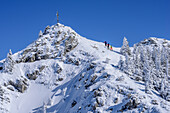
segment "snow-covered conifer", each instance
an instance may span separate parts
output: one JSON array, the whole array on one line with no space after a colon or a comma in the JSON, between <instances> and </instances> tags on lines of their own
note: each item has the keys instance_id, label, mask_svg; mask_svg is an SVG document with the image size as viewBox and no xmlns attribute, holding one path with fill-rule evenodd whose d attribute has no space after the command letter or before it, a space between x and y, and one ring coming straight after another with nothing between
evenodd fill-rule
<instances>
[{"instance_id":1,"label":"snow-covered conifer","mask_svg":"<svg viewBox=\"0 0 170 113\"><path fill-rule=\"evenodd\" d=\"M128 41L127 41L126 37L124 37L123 42L123 44L120 51L121 54L125 55L126 52L128 55L131 55L131 51L129 47Z\"/></svg>"},{"instance_id":2,"label":"snow-covered conifer","mask_svg":"<svg viewBox=\"0 0 170 113\"><path fill-rule=\"evenodd\" d=\"M164 77L161 82L161 87L160 94L164 99L165 97L165 82Z\"/></svg>"},{"instance_id":3,"label":"snow-covered conifer","mask_svg":"<svg viewBox=\"0 0 170 113\"><path fill-rule=\"evenodd\" d=\"M124 62L122 58L122 56L120 56L120 59L118 64L118 68L123 71L124 67Z\"/></svg>"},{"instance_id":4,"label":"snow-covered conifer","mask_svg":"<svg viewBox=\"0 0 170 113\"><path fill-rule=\"evenodd\" d=\"M125 61L124 66L124 70L127 74L129 71L129 56L126 52L125 54Z\"/></svg>"},{"instance_id":5,"label":"snow-covered conifer","mask_svg":"<svg viewBox=\"0 0 170 113\"><path fill-rule=\"evenodd\" d=\"M8 55L7 53L7 58L6 58L4 63L3 66L3 72L8 73L12 73L14 65L14 62L12 58L12 52L10 48Z\"/></svg>"},{"instance_id":6,"label":"snow-covered conifer","mask_svg":"<svg viewBox=\"0 0 170 113\"><path fill-rule=\"evenodd\" d=\"M144 65L144 72L143 70L145 77L144 75L145 79L145 91L146 93L150 93L150 68L148 63L150 62L147 60L149 58L145 57L144 58L144 62L145 60Z\"/></svg>"},{"instance_id":7,"label":"snow-covered conifer","mask_svg":"<svg viewBox=\"0 0 170 113\"><path fill-rule=\"evenodd\" d=\"M40 29L39 36L40 37L44 36L43 35L42 31Z\"/></svg>"}]
</instances>

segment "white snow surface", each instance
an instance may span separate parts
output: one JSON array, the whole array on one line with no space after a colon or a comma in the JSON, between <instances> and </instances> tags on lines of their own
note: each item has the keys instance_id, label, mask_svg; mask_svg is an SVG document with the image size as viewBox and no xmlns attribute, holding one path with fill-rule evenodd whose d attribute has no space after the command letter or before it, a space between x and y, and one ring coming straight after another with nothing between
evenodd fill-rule
<instances>
[{"instance_id":1,"label":"white snow surface","mask_svg":"<svg viewBox=\"0 0 170 113\"><path fill-rule=\"evenodd\" d=\"M73 30L69 27L68 27L61 24L57 25L51 26L49 33L37 39L34 43L30 44L27 48L13 55L13 59L17 60L21 58L23 51L27 49L34 49L35 45L35 42L44 43L43 41L46 41L46 45L37 47L40 50L46 51L46 46L50 48L49 55L51 50L63 52L64 45L60 44L58 51L52 43L55 41L62 41L62 33L69 32L74 32L77 40L78 40L78 45L72 50L64 55L57 57L49 59L40 60L33 62L26 62L28 63L21 62L14 65L13 74L4 73L0 72L0 85L4 92L4 98L8 97L10 101L8 102L4 101L0 101L1 108L0 111L2 113L41 113L45 112L50 113L73 113L77 112L82 113L90 113L94 112L105 113L115 113L120 112L124 105L130 101L135 98L138 103L137 106L131 109L124 109L124 113L142 113L142 111L146 113L150 112L165 113L170 113L170 102L166 101L162 98L159 95L154 89L151 94L145 94L145 87L143 82L133 80L127 75L118 69L117 66L120 56L124 57L119 53L120 49L113 47L113 51L108 50L104 45L104 43L100 42L93 41L80 36ZM27 88L23 93L19 92L16 88L8 84L10 80L14 82L18 80L22 80L26 79L28 84ZM36 80L32 80L28 79L27 74L34 72L38 69L39 73ZM51 35L55 35L59 30L62 32L60 36L56 40L55 37L50 38L50 33L53 32L55 33ZM57 66L61 67L63 70L59 73L56 72L58 68ZM42 65L46 67L40 72L39 70ZM157 101L157 104L152 104L153 99ZM79 65L75 65L74 61L79 61ZM74 62L68 62L67 59L72 59ZM31 52L26 55L30 56L34 53ZM9 87L13 87L14 91L10 90ZM46 40L44 40L45 37L49 37ZM46 109L44 112L44 108L43 103ZM73 34L69 34L69 36ZM3 59L1 63L4 61Z\"/></svg>"}]
</instances>

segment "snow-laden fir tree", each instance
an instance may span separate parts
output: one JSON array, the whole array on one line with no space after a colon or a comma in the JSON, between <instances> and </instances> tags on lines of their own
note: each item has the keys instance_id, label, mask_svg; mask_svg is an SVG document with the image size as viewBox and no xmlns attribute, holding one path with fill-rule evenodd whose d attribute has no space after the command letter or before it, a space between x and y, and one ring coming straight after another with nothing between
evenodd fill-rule
<instances>
[{"instance_id":1,"label":"snow-laden fir tree","mask_svg":"<svg viewBox=\"0 0 170 113\"><path fill-rule=\"evenodd\" d=\"M128 54L126 52L125 55L125 59L123 71L126 73L129 73L129 66L130 62L129 61L130 59Z\"/></svg>"},{"instance_id":2,"label":"snow-laden fir tree","mask_svg":"<svg viewBox=\"0 0 170 113\"><path fill-rule=\"evenodd\" d=\"M169 101L170 101L170 88L168 79L169 73L169 69L168 71L169 67L169 52L168 50L166 55L165 54L166 62L166 67L165 71L166 71L164 75L163 82L161 85L161 92L160 93L163 98ZM167 50L169 49L165 49Z\"/></svg>"},{"instance_id":3,"label":"snow-laden fir tree","mask_svg":"<svg viewBox=\"0 0 170 113\"><path fill-rule=\"evenodd\" d=\"M134 62L133 60L134 64L134 72L136 75L140 75L140 56L139 52L140 54L139 48L135 48L137 49L133 52L134 54L133 53L134 60L133 58Z\"/></svg>"},{"instance_id":4,"label":"snow-laden fir tree","mask_svg":"<svg viewBox=\"0 0 170 113\"><path fill-rule=\"evenodd\" d=\"M149 60L147 59L149 59L147 55L145 56L143 56L144 64L143 72L144 72L145 86L145 93L150 93L150 71ZM144 52L146 54L147 54L145 50Z\"/></svg>"},{"instance_id":5,"label":"snow-laden fir tree","mask_svg":"<svg viewBox=\"0 0 170 113\"><path fill-rule=\"evenodd\" d=\"M40 37L44 36L43 35L42 31L40 29L39 36Z\"/></svg>"},{"instance_id":6,"label":"snow-laden fir tree","mask_svg":"<svg viewBox=\"0 0 170 113\"><path fill-rule=\"evenodd\" d=\"M128 41L127 41L126 37L124 37L123 42L123 44L120 51L121 54L125 55L126 52L128 55L131 55L131 51L129 47Z\"/></svg>"},{"instance_id":7,"label":"snow-laden fir tree","mask_svg":"<svg viewBox=\"0 0 170 113\"><path fill-rule=\"evenodd\" d=\"M122 72L124 68L124 62L122 58L122 56L120 56L120 59L118 63L118 67Z\"/></svg>"},{"instance_id":8,"label":"snow-laden fir tree","mask_svg":"<svg viewBox=\"0 0 170 113\"><path fill-rule=\"evenodd\" d=\"M159 47L156 54L155 62L156 74L157 78L158 77L160 76L160 72L161 64L161 52Z\"/></svg>"},{"instance_id":9,"label":"snow-laden fir tree","mask_svg":"<svg viewBox=\"0 0 170 113\"><path fill-rule=\"evenodd\" d=\"M4 63L3 66L3 72L8 73L12 73L14 66L15 63L13 59L12 58L12 52L10 48L8 55L7 53L7 58L6 58Z\"/></svg>"},{"instance_id":10,"label":"snow-laden fir tree","mask_svg":"<svg viewBox=\"0 0 170 113\"><path fill-rule=\"evenodd\" d=\"M161 87L160 94L162 97L163 98L167 97L166 96L165 87L165 79L164 77L161 81Z\"/></svg>"}]
</instances>

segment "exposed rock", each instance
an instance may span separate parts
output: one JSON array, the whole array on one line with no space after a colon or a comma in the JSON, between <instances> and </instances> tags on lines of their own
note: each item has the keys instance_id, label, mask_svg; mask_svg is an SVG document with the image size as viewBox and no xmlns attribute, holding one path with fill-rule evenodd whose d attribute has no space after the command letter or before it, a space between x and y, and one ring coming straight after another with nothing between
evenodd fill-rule
<instances>
[{"instance_id":1,"label":"exposed rock","mask_svg":"<svg viewBox=\"0 0 170 113\"><path fill-rule=\"evenodd\" d=\"M117 102L118 104L118 100L117 96L114 100L115 105Z\"/></svg>"},{"instance_id":2,"label":"exposed rock","mask_svg":"<svg viewBox=\"0 0 170 113\"><path fill-rule=\"evenodd\" d=\"M111 76L111 75L106 73L103 77L103 78L107 78Z\"/></svg>"},{"instance_id":3,"label":"exposed rock","mask_svg":"<svg viewBox=\"0 0 170 113\"><path fill-rule=\"evenodd\" d=\"M77 103L75 100L72 102L72 107L74 107Z\"/></svg>"},{"instance_id":4,"label":"exposed rock","mask_svg":"<svg viewBox=\"0 0 170 113\"><path fill-rule=\"evenodd\" d=\"M48 31L50 28L49 24L45 29L43 35L47 35L46 34L50 32Z\"/></svg>"},{"instance_id":5,"label":"exposed rock","mask_svg":"<svg viewBox=\"0 0 170 113\"><path fill-rule=\"evenodd\" d=\"M69 36L69 37L65 42L65 53L68 52L69 52L73 49L78 45L78 40L73 36Z\"/></svg>"},{"instance_id":6,"label":"exposed rock","mask_svg":"<svg viewBox=\"0 0 170 113\"><path fill-rule=\"evenodd\" d=\"M44 65L40 67L39 70L41 72L44 70L45 66Z\"/></svg>"},{"instance_id":7,"label":"exposed rock","mask_svg":"<svg viewBox=\"0 0 170 113\"><path fill-rule=\"evenodd\" d=\"M0 113L9 113L9 107L5 107L7 106L10 106L10 99L9 94L4 88L0 86Z\"/></svg>"},{"instance_id":8,"label":"exposed rock","mask_svg":"<svg viewBox=\"0 0 170 113\"><path fill-rule=\"evenodd\" d=\"M18 80L15 82L14 82L10 80L8 83L8 84L12 86L20 92L22 93L26 90L28 85L27 81L23 80ZM14 90L11 88L10 88L10 89Z\"/></svg>"},{"instance_id":9,"label":"exposed rock","mask_svg":"<svg viewBox=\"0 0 170 113\"><path fill-rule=\"evenodd\" d=\"M96 101L97 102L99 106L104 106L104 102L102 98L98 98L97 96Z\"/></svg>"},{"instance_id":10,"label":"exposed rock","mask_svg":"<svg viewBox=\"0 0 170 113\"><path fill-rule=\"evenodd\" d=\"M123 81L125 79L124 76L121 76L117 78L116 81Z\"/></svg>"},{"instance_id":11,"label":"exposed rock","mask_svg":"<svg viewBox=\"0 0 170 113\"><path fill-rule=\"evenodd\" d=\"M49 59L50 58L48 54L41 56L41 59Z\"/></svg>"},{"instance_id":12,"label":"exposed rock","mask_svg":"<svg viewBox=\"0 0 170 113\"><path fill-rule=\"evenodd\" d=\"M78 66L80 63L80 62L81 61L77 60L73 63Z\"/></svg>"},{"instance_id":13,"label":"exposed rock","mask_svg":"<svg viewBox=\"0 0 170 113\"><path fill-rule=\"evenodd\" d=\"M99 96L100 98L103 94L102 93L96 90L95 91L94 93L95 97Z\"/></svg>"},{"instance_id":14,"label":"exposed rock","mask_svg":"<svg viewBox=\"0 0 170 113\"><path fill-rule=\"evenodd\" d=\"M23 93L27 88L26 84L23 83L23 81L19 80L18 79L15 85L15 87L19 92Z\"/></svg>"},{"instance_id":15,"label":"exposed rock","mask_svg":"<svg viewBox=\"0 0 170 113\"><path fill-rule=\"evenodd\" d=\"M153 100L150 102L154 105L158 105L158 104L157 100Z\"/></svg>"},{"instance_id":16,"label":"exposed rock","mask_svg":"<svg viewBox=\"0 0 170 113\"><path fill-rule=\"evenodd\" d=\"M93 110L97 110L95 109L99 106L97 102L96 102L93 107Z\"/></svg>"},{"instance_id":17,"label":"exposed rock","mask_svg":"<svg viewBox=\"0 0 170 113\"><path fill-rule=\"evenodd\" d=\"M96 64L95 63L91 63L89 67L88 66L87 71L94 68Z\"/></svg>"},{"instance_id":18,"label":"exposed rock","mask_svg":"<svg viewBox=\"0 0 170 113\"><path fill-rule=\"evenodd\" d=\"M24 55L31 51L31 49L27 49L23 51L25 52L21 53Z\"/></svg>"},{"instance_id":19,"label":"exposed rock","mask_svg":"<svg viewBox=\"0 0 170 113\"><path fill-rule=\"evenodd\" d=\"M123 106L122 107L121 111L122 109L122 111L127 110L125 109L131 110L135 108L137 108L137 107L139 104L138 100L136 99L138 98L133 97L131 98L130 98L128 102Z\"/></svg>"},{"instance_id":20,"label":"exposed rock","mask_svg":"<svg viewBox=\"0 0 170 113\"><path fill-rule=\"evenodd\" d=\"M36 80L37 78L37 74L38 76L39 72L40 71L36 70L32 73L30 73L26 74L28 78L28 79L32 80Z\"/></svg>"},{"instance_id":21,"label":"exposed rock","mask_svg":"<svg viewBox=\"0 0 170 113\"><path fill-rule=\"evenodd\" d=\"M64 79L60 77L60 78L57 79L60 81L62 81Z\"/></svg>"},{"instance_id":22,"label":"exposed rock","mask_svg":"<svg viewBox=\"0 0 170 113\"><path fill-rule=\"evenodd\" d=\"M142 81L142 77L135 77L135 80L138 81Z\"/></svg>"},{"instance_id":23,"label":"exposed rock","mask_svg":"<svg viewBox=\"0 0 170 113\"><path fill-rule=\"evenodd\" d=\"M9 80L8 84L14 86L15 86L15 83L13 81Z\"/></svg>"},{"instance_id":24,"label":"exposed rock","mask_svg":"<svg viewBox=\"0 0 170 113\"><path fill-rule=\"evenodd\" d=\"M58 67L56 72L59 74L62 70L62 68L60 67Z\"/></svg>"},{"instance_id":25,"label":"exposed rock","mask_svg":"<svg viewBox=\"0 0 170 113\"><path fill-rule=\"evenodd\" d=\"M97 77L97 75L94 75L91 80L91 82L94 82Z\"/></svg>"},{"instance_id":26,"label":"exposed rock","mask_svg":"<svg viewBox=\"0 0 170 113\"><path fill-rule=\"evenodd\" d=\"M118 99L117 96L114 100L114 103L118 103Z\"/></svg>"},{"instance_id":27,"label":"exposed rock","mask_svg":"<svg viewBox=\"0 0 170 113\"><path fill-rule=\"evenodd\" d=\"M7 90L8 89L12 91L16 90L15 89L12 85L8 85L10 86L7 86Z\"/></svg>"}]
</instances>

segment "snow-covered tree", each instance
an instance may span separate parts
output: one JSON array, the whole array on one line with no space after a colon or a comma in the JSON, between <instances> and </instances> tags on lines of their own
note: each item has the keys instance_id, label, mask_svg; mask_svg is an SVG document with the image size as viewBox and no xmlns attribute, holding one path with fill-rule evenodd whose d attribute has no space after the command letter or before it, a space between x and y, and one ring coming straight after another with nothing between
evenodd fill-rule
<instances>
[{"instance_id":1,"label":"snow-covered tree","mask_svg":"<svg viewBox=\"0 0 170 113\"><path fill-rule=\"evenodd\" d=\"M126 52L125 54L125 58L124 67L124 72L128 73L129 71L129 65L130 63L129 62L130 58L129 60L129 56Z\"/></svg>"},{"instance_id":2,"label":"snow-covered tree","mask_svg":"<svg viewBox=\"0 0 170 113\"><path fill-rule=\"evenodd\" d=\"M40 29L39 36L40 37L44 36L43 35L42 31Z\"/></svg>"},{"instance_id":3,"label":"snow-covered tree","mask_svg":"<svg viewBox=\"0 0 170 113\"><path fill-rule=\"evenodd\" d=\"M140 51L139 48L136 48L136 50L133 55L134 55L134 63L135 67L134 65L135 72L134 70L135 74L140 75L141 74L140 65L140 53L139 55Z\"/></svg>"},{"instance_id":4,"label":"snow-covered tree","mask_svg":"<svg viewBox=\"0 0 170 113\"><path fill-rule=\"evenodd\" d=\"M118 68L123 71L124 67L124 62L122 58L122 56L120 56L120 59L118 63Z\"/></svg>"},{"instance_id":5,"label":"snow-covered tree","mask_svg":"<svg viewBox=\"0 0 170 113\"><path fill-rule=\"evenodd\" d=\"M145 60L144 65L144 70L143 70L145 77L145 91L146 93L150 93L150 70L149 61L147 59L149 58L145 57L144 58L144 62Z\"/></svg>"},{"instance_id":6,"label":"snow-covered tree","mask_svg":"<svg viewBox=\"0 0 170 113\"><path fill-rule=\"evenodd\" d=\"M166 95L165 90L165 79L162 79L161 83L161 87L160 94L164 99Z\"/></svg>"},{"instance_id":7,"label":"snow-covered tree","mask_svg":"<svg viewBox=\"0 0 170 113\"><path fill-rule=\"evenodd\" d=\"M126 52L128 55L131 55L131 51L129 47L128 41L127 41L126 37L124 37L123 42L123 44L120 51L121 54L125 55Z\"/></svg>"},{"instance_id":8,"label":"snow-covered tree","mask_svg":"<svg viewBox=\"0 0 170 113\"><path fill-rule=\"evenodd\" d=\"M12 73L14 66L15 63L13 59L12 58L12 52L10 48L8 55L7 53L7 58L6 58L4 63L3 66L3 72L8 73Z\"/></svg>"}]
</instances>

